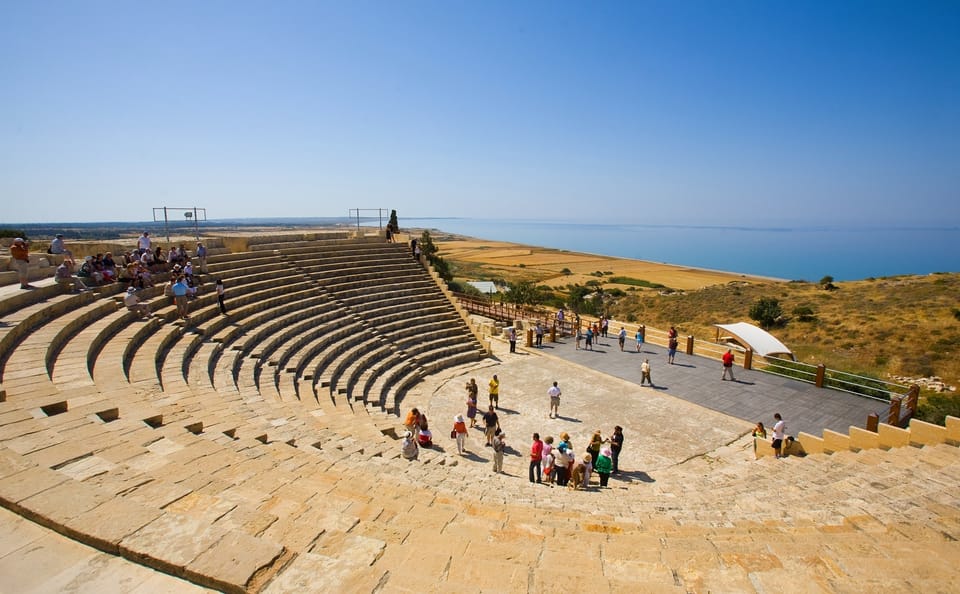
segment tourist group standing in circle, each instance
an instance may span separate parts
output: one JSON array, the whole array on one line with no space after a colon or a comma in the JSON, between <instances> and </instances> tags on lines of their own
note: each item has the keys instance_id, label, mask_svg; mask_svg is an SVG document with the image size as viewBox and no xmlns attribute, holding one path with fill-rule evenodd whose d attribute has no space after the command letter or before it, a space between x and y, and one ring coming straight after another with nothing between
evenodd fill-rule
<instances>
[{"instance_id":1,"label":"tourist group standing in circle","mask_svg":"<svg viewBox=\"0 0 960 594\"><path fill-rule=\"evenodd\" d=\"M565 431L560 432L558 443L554 444L554 437L549 435L541 439L538 431L533 434L527 457L529 482L567 487L573 489L584 489L589 487L592 475L596 474L601 488L608 486L609 477L620 473L619 456L624 443L623 428L618 424L606 438L599 429L594 432L582 453L576 454L569 434ZM500 379L494 374L489 381L489 403L486 411L481 416L482 426L477 424L477 383L474 377L465 382L466 412L454 415L450 434L459 455L468 454L467 441L471 429L483 429L484 447L491 450L492 473L503 474L504 456L508 449L506 432L502 430L499 409ZM430 448L434 445L425 414L417 408L412 408L405 417L403 438L401 442L401 457L408 460L419 460L420 448ZM559 408L562 391L557 381L553 381L547 392L549 403L548 419L560 419Z\"/></svg>"}]
</instances>

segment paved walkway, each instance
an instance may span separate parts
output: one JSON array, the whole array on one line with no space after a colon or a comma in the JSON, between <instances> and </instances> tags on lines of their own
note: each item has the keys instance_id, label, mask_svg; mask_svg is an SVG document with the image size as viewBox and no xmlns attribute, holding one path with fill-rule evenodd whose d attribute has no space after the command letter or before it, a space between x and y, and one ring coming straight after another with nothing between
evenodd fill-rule
<instances>
[{"instance_id":1,"label":"paved walkway","mask_svg":"<svg viewBox=\"0 0 960 594\"><path fill-rule=\"evenodd\" d=\"M558 339L557 343L544 342L543 352L637 384L641 380L640 366L644 358L650 359L651 376L659 391L709 409L751 422L762 421L769 428L772 424L774 412L779 412L787 422L789 434L795 435L800 431L820 436L825 428L846 434L851 426L864 428L869 414L886 410L884 402L827 389L821 389L806 383L770 374L734 366L735 381L722 381L720 361L678 353L673 366L667 363L666 348L645 343L642 354L636 352L635 342L630 336L622 353L615 336L599 340L592 351L575 348L574 338ZM742 364L742 358L738 356L738 364Z\"/></svg>"}]
</instances>

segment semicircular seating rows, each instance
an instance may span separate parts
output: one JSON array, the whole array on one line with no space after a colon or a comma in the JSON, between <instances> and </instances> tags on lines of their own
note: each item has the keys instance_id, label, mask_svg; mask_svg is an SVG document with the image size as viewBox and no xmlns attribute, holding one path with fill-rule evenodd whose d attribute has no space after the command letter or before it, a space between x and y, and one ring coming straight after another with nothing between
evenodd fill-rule
<instances>
[{"instance_id":1,"label":"semicircular seating rows","mask_svg":"<svg viewBox=\"0 0 960 594\"><path fill-rule=\"evenodd\" d=\"M677 591L852 590L882 581L887 589L930 589L958 572L942 568L957 557L959 456L952 444L738 464L705 456L657 474L655 484L622 490L552 496L519 481L478 484L470 467L440 453L424 453L422 464L411 466L397 460L396 413L405 393L426 376L478 362L484 351L431 278L399 245L344 239L264 243L247 252L212 255L209 276L224 279L230 316L220 316L209 283L191 306L191 321L182 324L159 288L147 290L154 318L141 320L121 306L118 286L72 295L52 285L0 306L0 504L27 518L101 550L223 591L483 591ZM802 488L785 489L781 473L789 473ZM802 589L782 586L799 574L807 580ZM900 573L903 562L920 571Z\"/></svg>"}]
</instances>

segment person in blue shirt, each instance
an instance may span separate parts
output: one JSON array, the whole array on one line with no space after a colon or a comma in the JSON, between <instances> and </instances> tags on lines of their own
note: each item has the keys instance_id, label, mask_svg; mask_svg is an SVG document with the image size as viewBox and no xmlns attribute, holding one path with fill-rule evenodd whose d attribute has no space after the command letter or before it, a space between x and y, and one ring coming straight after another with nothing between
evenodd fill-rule
<instances>
[{"instance_id":1,"label":"person in blue shirt","mask_svg":"<svg viewBox=\"0 0 960 594\"><path fill-rule=\"evenodd\" d=\"M172 290L179 317L187 320L189 313L189 309L187 296L189 289L184 276L180 275L177 279L177 282L172 286Z\"/></svg>"}]
</instances>

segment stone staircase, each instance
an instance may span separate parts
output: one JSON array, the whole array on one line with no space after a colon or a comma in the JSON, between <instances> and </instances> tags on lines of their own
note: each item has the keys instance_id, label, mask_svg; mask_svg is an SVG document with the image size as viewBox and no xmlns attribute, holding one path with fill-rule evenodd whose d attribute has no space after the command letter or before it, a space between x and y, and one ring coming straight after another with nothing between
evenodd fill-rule
<instances>
[{"instance_id":1,"label":"stone staircase","mask_svg":"<svg viewBox=\"0 0 960 594\"><path fill-rule=\"evenodd\" d=\"M445 307L401 247L361 242L268 242L247 253L211 256L210 269L227 283L229 317L221 317L209 293L192 302L190 324L173 321L172 306L160 294L150 300L155 319L141 322L118 306L111 291L68 295L47 287L29 293L33 301L0 308L0 505L33 522L109 554L204 586L230 592L587 591L593 592L822 591L952 591L959 582L957 540L960 536L960 452L955 418L942 431L915 424L894 448L880 437L872 450L824 434L822 453L803 435L809 456L754 460L751 438L744 436L688 459L628 473L606 488L574 491L529 483L521 476L526 463L520 450L508 453L508 475L491 475L482 450L464 458L436 447L411 464L398 458L396 409L422 377L458 379L477 370L481 348L466 329L456 330L453 306ZM378 268L372 285L362 273L350 281L340 270L396 260L395 268ZM393 270L405 290L375 292ZM320 269L326 255L337 253L336 264Z\"/></svg>"}]
</instances>

